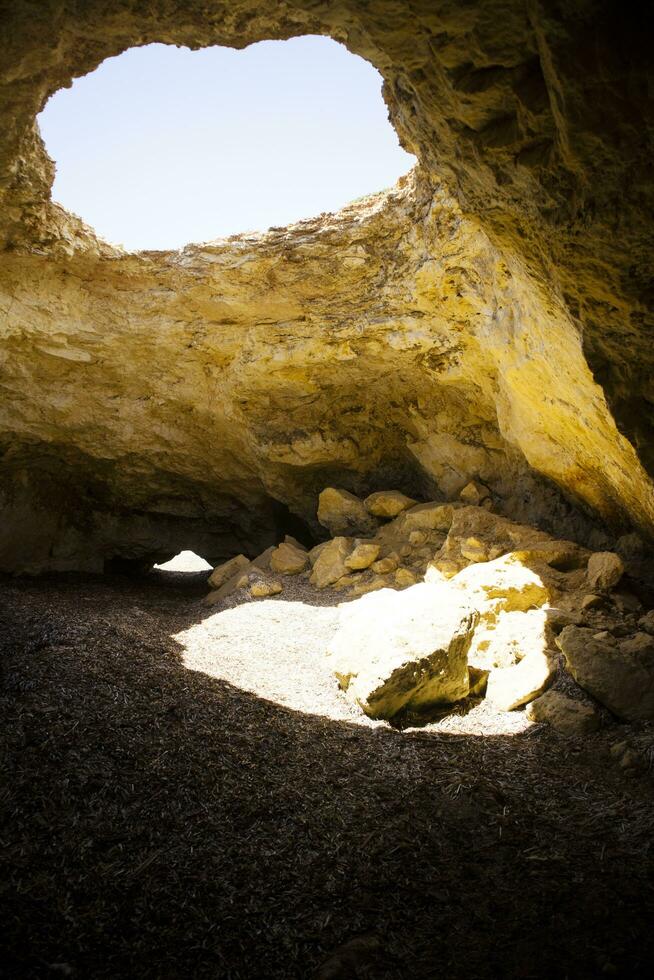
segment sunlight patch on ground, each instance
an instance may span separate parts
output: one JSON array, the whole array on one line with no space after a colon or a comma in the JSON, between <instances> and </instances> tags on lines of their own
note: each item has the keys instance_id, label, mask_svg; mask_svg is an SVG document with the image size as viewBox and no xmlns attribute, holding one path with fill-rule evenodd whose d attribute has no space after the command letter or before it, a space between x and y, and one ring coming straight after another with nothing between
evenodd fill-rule
<instances>
[{"instance_id":1,"label":"sunlight patch on ground","mask_svg":"<svg viewBox=\"0 0 654 980\"><path fill-rule=\"evenodd\" d=\"M199 622L175 635L174 639L184 648L183 661L186 667L224 681L238 688L295 711L368 727L377 727L386 723L369 719L359 708L348 700L340 689L327 660L326 649L338 626L339 610L337 606L318 606L302 601L288 601L280 598L245 602L209 615ZM531 726L523 711L507 712L497 711L486 701L473 705L463 701L434 722L419 729L433 734L511 735L520 733Z\"/></svg>"},{"instance_id":2,"label":"sunlight patch on ground","mask_svg":"<svg viewBox=\"0 0 654 980\"><path fill-rule=\"evenodd\" d=\"M153 567L160 570L178 572L191 572L210 571L213 567L202 558L191 551L186 550L181 552L173 558L162 564L157 564Z\"/></svg>"}]
</instances>

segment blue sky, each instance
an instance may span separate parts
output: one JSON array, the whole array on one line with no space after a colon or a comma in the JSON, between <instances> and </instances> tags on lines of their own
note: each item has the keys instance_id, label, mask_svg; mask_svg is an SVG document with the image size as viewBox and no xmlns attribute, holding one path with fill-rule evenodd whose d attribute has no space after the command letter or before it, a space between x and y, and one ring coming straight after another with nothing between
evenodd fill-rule
<instances>
[{"instance_id":1,"label":"blue sky","mask_svg":"<svg viewBox=\"0 0 654 980\"><path fill-rule=\"evenodd\" d=\"M329 38L305 37L285 41L265 41L240 51L217 47L196 51L158 44L129 50L53 96L38 119L48 152L58 166L52 197L91 224L102 237L130 248L174 248L243 231L261 230L336 209L359 196L388 187L411 168L415 159L401 150L381 96L381 78L376 69Z\"/></svg>"}]
</instances>

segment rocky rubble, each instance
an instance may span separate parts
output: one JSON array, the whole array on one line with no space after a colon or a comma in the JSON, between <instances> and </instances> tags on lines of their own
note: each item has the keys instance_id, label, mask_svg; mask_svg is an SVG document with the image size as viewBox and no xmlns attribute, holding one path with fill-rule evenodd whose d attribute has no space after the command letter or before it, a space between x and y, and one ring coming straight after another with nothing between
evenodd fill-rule
<instances>
[{"instance_id":1,"label":"rocky rubble","mask_svg":"<svg viewBox=\"0 0 654 980\"><path fill-rule=\"evenodd\" d=\"M283 595L284 583L299 575L319 590L332 590L341 601L341 626L327 653L342 689L371 717L391 719L453 704L464 698L485 696L496 710L510 711L536 703L529 716L564 733L590 731L595 723L576 703L568 706L554 690L543 696L563 667L583 689L618 717L632 720L654 718L654 610L642 616L639 598L623 586L624 564L618 555L608 551L592 553L574 542L557 539L533 527L513 522L493 512L492 496L478 483L466 485L458 500L419 502L396 490L376 492L363 500L340 488L327 488L318 495L318 519L334 536L309 549L289 536L251 561L241 554L218 567L208 579L215 588L206 599L212 605L238 590L249 598Z\"/></svg>"}]
</instances>

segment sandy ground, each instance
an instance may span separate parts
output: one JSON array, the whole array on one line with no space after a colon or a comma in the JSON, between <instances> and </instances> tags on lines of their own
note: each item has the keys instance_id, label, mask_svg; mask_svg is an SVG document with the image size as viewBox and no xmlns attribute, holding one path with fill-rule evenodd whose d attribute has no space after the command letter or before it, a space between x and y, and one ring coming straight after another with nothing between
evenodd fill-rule
<instances>
[{"instance_id":1,"label":"sandy ground","mask_svg":"<svg viewBox=\"0 0 654 980\"><path fill-rule=\"evenodd\" d=\"M523 712L495 713L483 704L464 706L420 729L397 731L364 718L340 693L321 655L337 621L334 599L298 581L280 597L245 604L237 597L218 610L202 605L206 575L157 571L144 579L75 577L0 581L2 755L0 865L0 977L157 978L470 978L647 976L654 956L652 840L654 797L650 768L651 729L606 722L599 734L569 739L527 722ZM641 749L639 768L625 772L610 757L610 746L625 738Z\"/></svg>"}]
</instances>

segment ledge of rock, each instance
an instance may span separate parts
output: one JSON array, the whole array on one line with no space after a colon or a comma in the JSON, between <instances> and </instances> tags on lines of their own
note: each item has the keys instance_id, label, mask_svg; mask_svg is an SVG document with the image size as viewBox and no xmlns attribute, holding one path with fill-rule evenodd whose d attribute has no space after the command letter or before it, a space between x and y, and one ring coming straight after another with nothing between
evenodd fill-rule
<instances>
[{"instance_id":1,"label":"ledge of rock","mask_svg":"<svg viewBox=\"0 0 654 980\"><path fill-rule=\"evenodd\" d=\"M472 481L492 493L496 510L606 551L611 541L596 534L654 530L651 318L652 210L648 36L637 10L576 2L550 9L516 0L479 0L466 4L419 2L327 3L150 3L55 0L42 8L17 0L1 13L0 95L4 124L0 139L0 502L0 570L100 569L108 558L151 563L189 547L213 561L275 545L286 532L321 537L314 499L329 482L365 498L390 484L414 499L453 499ZM168 252L126 253L107 244L49 200L53 169L34 122L49 95L132 45L153 42L242 47L258 40L313 33L331 35L380 69L392 123L421 165L390 191L301 224Z\"/></svg>"}]
</instances>

